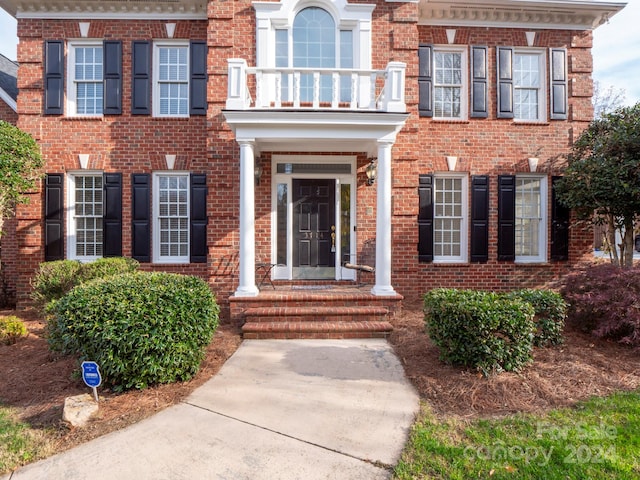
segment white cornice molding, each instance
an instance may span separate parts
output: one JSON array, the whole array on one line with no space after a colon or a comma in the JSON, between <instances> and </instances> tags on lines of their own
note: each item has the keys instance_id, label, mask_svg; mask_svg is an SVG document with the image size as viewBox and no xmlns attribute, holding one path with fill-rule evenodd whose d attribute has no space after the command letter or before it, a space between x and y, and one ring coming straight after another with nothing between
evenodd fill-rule
<instances>
[{"instance_id":1,"label":"white cornice molding","mask_svg":"<svg viewBox=\"0 0 640 480\"><path fill-rule=\"evenodd\" d=\"M584 30L596 28L621 10L627 4L602 1L561 0L494 0L490 2L482 2L478 0L420 0L420 24L427 25L457 26L508 27Z\"/></svg>"},{"instance_id":2,"label":"white cornice molding","mask_svg":"<svg viewBox=\"0 0 640 480\"><path fill-rule=\"evenodd\" d=\"M207 0L74 0L0 0L3 7L7 6L9 11L14 10L16 18L35 18L78 19L83 18L100 19L203 19L207 19Z\"/></svg>"},{"instance_id":3,"label":"white cornice molding","mask_svg":"<svg viewBox=\"0 0 640 480\"><path fill-rule=\"evenodd\" d=\"M5 90L0 87L0 99L6 103L13 111L17 113L17 103Z\"/></svg>"}]
</instances>

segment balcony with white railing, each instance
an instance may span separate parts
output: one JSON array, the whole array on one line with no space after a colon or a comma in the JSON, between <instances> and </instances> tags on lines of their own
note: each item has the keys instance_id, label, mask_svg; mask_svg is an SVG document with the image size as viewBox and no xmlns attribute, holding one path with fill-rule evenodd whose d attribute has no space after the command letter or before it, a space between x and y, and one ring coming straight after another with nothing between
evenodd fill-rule
<instances>
[{"instance_id":1,"label":"balcony with white railing","mask_svg":"<svg viewBox=\"0 0 640 480\"><path fill-rule=\"evenodd\" d=\"M225 110L323 110L357 112L377 112L404 113L406 109L404 92L405 86L405 64L400 62L390 62L384 70L374 70L331 68L268 68L248 67L245 59L228 59L228 93Z\"/></svg>"}]
</instances>

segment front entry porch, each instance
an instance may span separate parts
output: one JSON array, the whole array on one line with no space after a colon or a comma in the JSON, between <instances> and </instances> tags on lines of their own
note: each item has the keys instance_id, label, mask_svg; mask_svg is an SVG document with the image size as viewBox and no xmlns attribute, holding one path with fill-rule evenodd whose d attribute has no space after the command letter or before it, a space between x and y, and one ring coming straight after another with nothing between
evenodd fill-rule
<instances>
[{"instance_id":1,"label":"front entry porch","mask_svg":"<svg viewBox=\"0 0 640 480\"><path fill-rule=\"evenodd\" d=\"M392 330L390 319L400 310L403 297L399 295L381 297L371 294L371 286L358 286L350 282L323 282L285 283L276 281L273 289L270 285L253 297L230 297L231 320L242 325L243 338L248 339L355 338L386 338Z\"/></svg>"}]
</instances>

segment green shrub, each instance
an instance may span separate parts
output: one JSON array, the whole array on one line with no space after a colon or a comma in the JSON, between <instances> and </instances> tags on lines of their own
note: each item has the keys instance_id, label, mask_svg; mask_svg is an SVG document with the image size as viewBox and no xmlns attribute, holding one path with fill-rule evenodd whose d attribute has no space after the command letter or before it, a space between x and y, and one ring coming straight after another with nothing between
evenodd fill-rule
<instances>
[{"instance_id":1,"label":"green shrub","mask_svg":"<svg viewBox=\"0 0 640 480\"><path fill-rule=\"evenodd\" d=\"M112 257L108 258L101 258L93 262L83 264L74 260L62 260L42 263L31 283L33 288L32 298L40 308L46 307L50 302L58 300L68 293L74 286L99 278L105 278L109 276L133 272L138 269L139 264L135 259L120 257Z\"/></svg>"},{"instance_id":2,"label":"green shrub","mask_svg":"<svg viewBox=\"0 0 640 480\"><path fill-rule=\"evenodd\" d=\"M0 342L4 343L8 345L15 344L19 339L28 335L28 330L22 321L17 316L9 316L7 317L0 318Z\"/></svg>"},{"instance_id":3,"label":"green shrub","mask_svg":"<svg viewBox=\"0 0 640 480\"><path fill-rule=\"evenodd\" d=\"M536 327L534 334L534 345L540 347L545 347L551 345L557 345L563 343L563 333L567 311L567 305L559 293L548 290L525 289L508 293L504 296L511 299L519 299L531 305L535 312L534 320Z\"/></svg>"},{"instance_id":4,"label":"green shrub","mask_svg":"<svg viewBox=\"0 0 640 480\"><path fill-rule=\"evenodd\" d=\"M51 301L60 299L76 285L78 284L82 265L79 261L71 260L61 260L57 261L45 262L41 264L38 271L31 281L33 291L31 296L38 307L43 308Z\"/></svg>"},{"instance_id":5,"label":"green shrub","mask_svg":"<svg viewBox=\"0 0 640 480\"><path fill-rule=\"evenodd\" d=\"M106 278L110 276L134 272L138 270L139 266L139 262L135 259L124 257L110 257L106 258L101 258L89 263L83 264L80 273L80 282L83 283L100 278Z\"/></svg>"},{"instance_id":6,"label":"green shrub","mask_svg":"<svg viewBox=\"0 0 640 480\"><path fill-rule=\"evenodd\" d=\"M77 286L54 305L55 318L49 333L50 348L69 354L79 354L82 360L92 360L99 364L105 383L119 390L146 387L153 384L168 383L191 378L197 371L218 324L219 308L207 283L198 278L166 273L136 272L94 281Z\"/></svg>"},{"instance_id":7,"label":"green shrub","mask_svg":"<svg viewBox=\"0 0 640 480\"><path fill-rule=\"evenodd\" d=\"M436 289L424 295L425 320L427 332L436 345L440 348L440 357L444 362L477 368L486 375L492 372L507 371L517 371L531 361L531 354L533 346L533 334L535 327L533 322L534 310L532 306L517 299L509 299L499 294L479 291L448 289Z\"/></svg>"}]
</instances>

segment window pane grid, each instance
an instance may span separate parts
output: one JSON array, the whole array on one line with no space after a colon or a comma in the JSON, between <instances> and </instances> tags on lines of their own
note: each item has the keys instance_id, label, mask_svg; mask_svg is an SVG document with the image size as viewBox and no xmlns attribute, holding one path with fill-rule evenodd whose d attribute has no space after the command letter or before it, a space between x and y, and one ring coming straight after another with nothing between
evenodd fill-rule
<instances>
[{"instance_id":1,"label":"window pane grid","mask_svg":"<svg viewBox=\"0 0 640 480\"><path fill-rule=\"evenodd\" d=\"M537 54L514 54L513 76L514 82L514 114L516 119L531 120L536 120L539 118L540 92L540 56Z\"/></svg>"},{"instance_id":2,"label":"window pane grid","mask_svg":"<svg viewBox=\"0 0 640 480\"><path fill-rule=\"evenodd\" d=\"M74 74L74 79L76 86L76 114L103 114L103 53L102 46L96 46L94 47L76 47L74 50L75 55Z\"/></svg>"},{"instance_id":3,"label":"window pane grid","mask_svg":"<svg viewBox=\"0 0 640 480\"><path fill-rule=\"evenodd\" d=\"M541 183L539 179L523 178L516 178L516 215L515 230L516 252L516 256L538 256L540 253L540 228L542 220L541 215Z\"/></svg>"},{"instance_id":4,"label":"window pane grid","mask_svg":"<svg viewBox=\"0 0 640 480\"><path fill-rule=\"evenodd\" d=\"M188 178L184 176L160 176L158 180L158 202L160 249L160 257L187 257L189 253L189 231Z\"/></svg>"},{"instance_id":5,"label":"window pane grid","mask_svg":"<svg viewBox=\"0 0 640 480\"><path fill-rule=\"evenodd\" d=\"M434 73L434 114L436 117L457 118L461 117L461 103L462 81L463 76L462 69L462 54L459 52L434 52L434 59L435 64Z\"/></svg>"},{"instance_id":6,"label":"window pane grid","mask_svg":"<svg viewBox=\"0 0 640 480\"><path fill-rule=\"evenodd\" d=\"M188 47L159 47L158 63L159 102L161 115L188 115L188 62L187 57L188 51Z\"/></svg>"},{"instance_id":7,"label":"window pane grid","mask_svg":"<svg viewBox=\"0 0 640 480\"><path fill-rule=\"evenodd\" d=\"M434 223L434 255L442 257L460 257L462 254L461 248L462 233L463 193L462 178L435 178Z\"/></svg>"},{"instance_id":8,"label":"window pane grid","mask_svg":"<svg viewBox=\"0 0 640 480\"><path fill-rule=\"evenodd\" d=\"M103 252L103 191L102 176L79 176L75 178L75 198L74 219L76 239L75 255L79 257L87 257L102 256Z\"/></svg>"}]
</instances>

